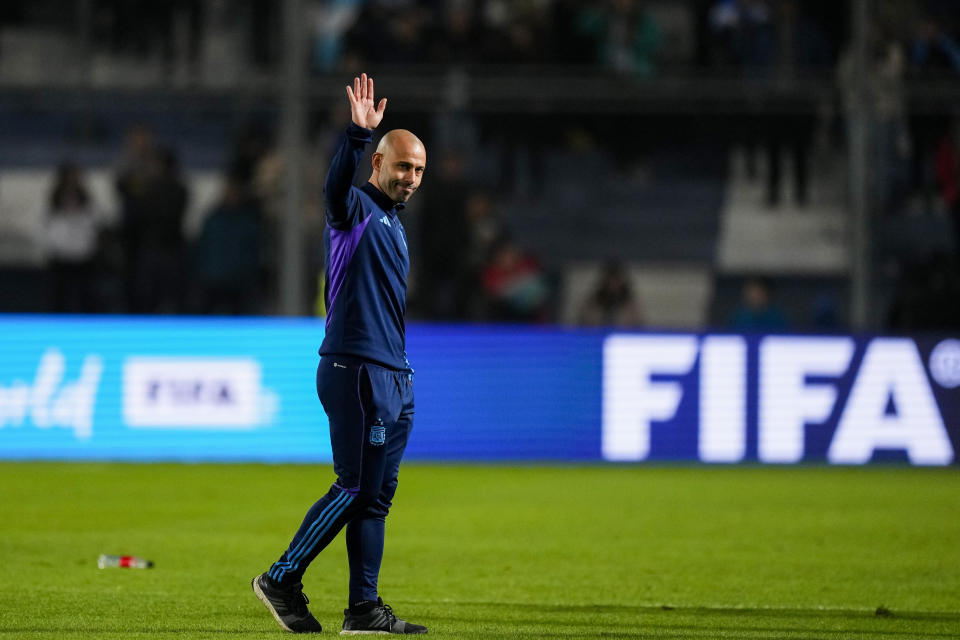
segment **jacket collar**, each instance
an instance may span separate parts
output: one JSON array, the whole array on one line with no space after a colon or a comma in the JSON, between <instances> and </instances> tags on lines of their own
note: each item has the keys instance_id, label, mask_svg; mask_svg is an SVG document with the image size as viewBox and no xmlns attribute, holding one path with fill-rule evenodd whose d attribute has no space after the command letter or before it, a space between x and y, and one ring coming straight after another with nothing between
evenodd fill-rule
<instances>
[{"instance_id":1,"label":"jacket collar","mask_svg":"<svg viewBox=\"0 0 960 640\"><path fill-rule=\"evenodd\" d=\"M378 207L389 213L395 213L405 208L405 203L401 202L394 202L385 194L374 185L368 181L363 184L361 188L364 192L374 200Z\"/></svg>"}]
</instances>

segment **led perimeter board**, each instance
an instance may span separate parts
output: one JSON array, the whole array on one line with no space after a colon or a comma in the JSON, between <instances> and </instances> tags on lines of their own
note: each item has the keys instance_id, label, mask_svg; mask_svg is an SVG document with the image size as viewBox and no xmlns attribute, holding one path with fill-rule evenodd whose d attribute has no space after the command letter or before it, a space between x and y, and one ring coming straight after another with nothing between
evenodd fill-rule
<instances>
[{"instance_id":1,"label":"led perimeter board","mask_svg":"<svg viewBox=\"0 0 960 640\"><path fill-rule=\"evenodd\" d=\"M748 335L728 333L660 333L516 327L410 324L406 344L415 372L416 415L407 458L424 460L541 461L671 461L858 464L894 461L920 465L954 464L960 440L960 340L950 336ZM0 459L328 462L331 458L327 422L315 391L316 350L323 338L323 320L0 315Z\"/></svg>"}]
</instances>

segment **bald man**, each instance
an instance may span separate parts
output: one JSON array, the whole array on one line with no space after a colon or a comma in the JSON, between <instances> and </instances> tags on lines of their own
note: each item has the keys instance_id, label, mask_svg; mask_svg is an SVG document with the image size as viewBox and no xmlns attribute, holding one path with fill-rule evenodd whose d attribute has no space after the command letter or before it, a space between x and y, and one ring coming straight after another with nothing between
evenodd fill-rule
<instances>
[{"instance_id":1,"label":"bald man","mask_svg":"<svg viewBox=\"0 0 960 640\"><path fill-rule=\"evenodd\" d=\"M328 417L336 482L309 510L289 546L269 570L253 579L252 588L283 629L296 633L321 632L321 625L308 610L301 578L310 563L345 526L350 578L342 634L395 633L427 633L426 627L400 620L378 595L378 579L384 544L385 520L397 487L399 466L411 431L414 407L413 372L405 353L405 298L409 259L406 236L398 215L420 184L427 158L423 143L408 130L391 130L382 137L373 156L370 180L359 188L352 185L365 148L383 117L387 100L374 101L374 80L363 74L346 88L353 120L333 158L324 187L326 214L326 327L316 379L318 395Z\"/></svg>"}]
</instances>

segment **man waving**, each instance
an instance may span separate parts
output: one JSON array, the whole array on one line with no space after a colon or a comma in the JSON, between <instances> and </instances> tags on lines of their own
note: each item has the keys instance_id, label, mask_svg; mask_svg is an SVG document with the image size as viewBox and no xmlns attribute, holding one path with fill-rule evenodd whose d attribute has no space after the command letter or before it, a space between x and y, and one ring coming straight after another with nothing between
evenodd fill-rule
<instances>
[{"instance_id":1,"label":"man waving","mask_svg":"<svg viewBox=\"0 0 960 640\"><path fill-rule=\"evenodd\" d=\"M252 589L285 630L297 633L321 632L321 625L308 610L301 579L309 564L345 526L350 575L348 605L341 634L398 633L427 633L426 627L400 620L378 595L378 578L384 546L385 522L398 482L399 465L412 428L414 407L413 371L405 355L405 300L409 259L406 236L398 215L421 182L427 157L423 143L411 132L399 129L384 133L373 156L370 180L359 188L352 184L365 148L383 118L387 100L374 101L374 81L364 73L346 88L353 118L329 167L324 189L326 212L326 327L317 374L317 392L329 421L336 482L309 510L289 546L269 570L253 579Z\"/></svg>"}]
</instances>

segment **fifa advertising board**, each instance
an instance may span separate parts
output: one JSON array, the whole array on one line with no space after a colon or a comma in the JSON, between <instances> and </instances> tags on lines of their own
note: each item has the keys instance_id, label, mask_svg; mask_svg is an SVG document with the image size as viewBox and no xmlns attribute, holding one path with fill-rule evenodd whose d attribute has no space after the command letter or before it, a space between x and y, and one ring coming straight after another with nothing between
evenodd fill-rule
<instances>
[{"instance_id":1,"label":"fifa advertising board","mask_svg":"<svg viewBox=\"0 0 960 640\"><path fill-rule=\"evenodd\" d=\"M688 444L696 443L695 459L708 462L738 462L749 458L768 463L795 463L812 458L840 464L864 464L878 457L901 455L915 465L947 465L955 459L949 424L956 439L956 390L960 383L960 341L949 339L933 342L903 337L877 337L858 340L847 336L765 336L752 339L737 335L615 335L604 343L602 453L606 460L640 460L669 449L685 431Z\"/></svg>"},{"instance_id":2,"label":"fifa advertising board","mask_svg":"<svg viewBox=\"0 0 960 640\"><path fill-rule=\"evenodd\" d=\"M415 370L416 411L407 457L420 460L593 461L628 462L656 461L862 464L880 461L929 466L955 463L960 437L960 340L952 336L749 335L725 333L619 333L597 330L410 324L406 344ZM315 376L323 319L209 318L159 318L0 315L0 455L1 459L330 462L329 426L316 395Z\"/></svg>"}]
</instances>

